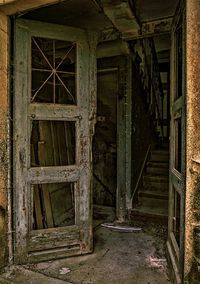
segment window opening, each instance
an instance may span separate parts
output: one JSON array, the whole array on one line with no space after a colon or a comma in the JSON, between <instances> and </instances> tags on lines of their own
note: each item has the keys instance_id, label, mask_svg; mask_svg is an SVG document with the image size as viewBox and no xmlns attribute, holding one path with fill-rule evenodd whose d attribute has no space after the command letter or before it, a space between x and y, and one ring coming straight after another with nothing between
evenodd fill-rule
<instances>
[{"instance_id":1,"label":"window opening","mask_svg":"<svg viewBox=\"0 0 200 284\"><path fill-rule=\"evenodd\" d=\"M31 167L48 166L66 166L75 164L76 143L75 142L75 122L71 121L53 121L35 120L32 121L31 142Z\"/></svg>"},{"instance_id":2,"label":"window opening","mask_svg":"<svg viewBox=\"0 0 200 284\"><path fill-rule=\"evenodd\" d=\"M47 103L60 104L65 104L76 105L76 47L75 43L70 42L36 37L32 37L32 87L31 102Z\"/></svg>"},{"instance_id":3,"label":"window opening","mask_svg":"<svg viewBox=\"0 0 200 284\"><path fill-rule=\"evenodd\" d=\"M50 184L37 184L31 185L31 192L33 197L32 208L32 230L60 227L75 225L75 197L74 190L75 192L75 187L74 183L54 183Z\"/></svg>"}]
</instances>

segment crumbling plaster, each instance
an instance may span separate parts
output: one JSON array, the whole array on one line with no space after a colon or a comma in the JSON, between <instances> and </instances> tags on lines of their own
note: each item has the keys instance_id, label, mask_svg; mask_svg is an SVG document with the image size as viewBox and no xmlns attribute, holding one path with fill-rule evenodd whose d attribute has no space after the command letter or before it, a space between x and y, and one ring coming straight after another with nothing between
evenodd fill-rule
<instances>
[{"instance_id":1,"label":"crumbling plaster","mask_svg":"<svg viewBox=\"0 0 200 284\"><path fill-rule=\"evenodd\" d=\"M3 266L7 259L7 245L6 247L7 241L7 188L8 170L8 166L7 143L8 109L8 51L8 27L7 16L6 16L0 12L0 44L1 42L0 49L0 252L1 250L0 259L0 268Z\"/></svg>"},{"instance_id":2,"label":"crumbling plaster","mask_svg":"<svg viewBox=\"0 0 200 284\"><path fill-rule=\"evenodd\" d=\"M200 50L200 41L199 37L200 31L200 4L199 0L187 0L186 9L186 83L186 186L185 229L185 274L188 275L188 283L197 283L194 279L196 271L192 270L193 265L195 261L195 257L200 257L195 254L200 250L195 246L194 237L194 229L200 222L200 144L200 76L199 78L200 70L199 58Z\"/></svg>"}]
</instances>

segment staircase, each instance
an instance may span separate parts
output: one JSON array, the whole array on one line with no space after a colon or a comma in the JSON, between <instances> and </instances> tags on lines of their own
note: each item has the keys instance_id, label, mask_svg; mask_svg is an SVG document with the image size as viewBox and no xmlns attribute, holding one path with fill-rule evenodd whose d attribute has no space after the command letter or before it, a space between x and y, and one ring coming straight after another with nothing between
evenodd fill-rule
<instances>
[{"instance_id":1,"label":"staircase","mask_svg":"<svg viewBox=\"0 0 200 284\"><path fill-rule=\"evenodd\" d=\"M151 151L150 158L146 165L146 168L142 178L141 186L139 187L137 199L138 201L131 213L132 216L156 217L167 218L168 212L168 198L169 176L169 156L168 143L163 145L156 148Z\"/></svg>"}]
</instances>

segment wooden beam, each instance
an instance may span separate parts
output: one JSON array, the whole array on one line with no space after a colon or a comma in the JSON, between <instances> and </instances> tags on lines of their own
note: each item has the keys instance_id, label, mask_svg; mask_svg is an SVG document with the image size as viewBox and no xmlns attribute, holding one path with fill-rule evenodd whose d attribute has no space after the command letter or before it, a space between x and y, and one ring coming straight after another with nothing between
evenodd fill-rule
<instances>
[{"instance_id":1,"label":"wooden beam","mask_svg":"<svg viewBox=\"0 0 200 284\"><path fill-rule=\"evenodd\" d=\"M99 44L97 50L97 58L102 58L116 56L122 55L126 55L130 54L130 49L129 51L128 43L120 39L118 40L104 42Z\"/></svg>"},{"instance_id":2,"label":"wooden beam","mask_svg":"<svg viewBox=\"0 0 200 284\"><path fill-rule=\"evenodd\" d=\"M28 177L31 183L34 184L52 183L65 182L74 182L78 180L81 174L77 166L71 165L73 166L62 166L50 167L52 166L46 167L38 167L30 168L28 172ZM40 172L40 175L37 174Z\"/></svg>"},{"instance_id":3,"label":"wooden beam","mask_svg":"<svg viewBox=\"0 0 200 284\"><path fill-rule=\"evenodd\" d=\"M130 6L129 2L128 0L122 1L103 0L102 3L104 12L111 21L115 27L119 30L123 37L130 37L138 33L138 30L140 30L140 26L138 20L134 14L134 12Z\"/></svg>"},{"instance_id":4,"label":"wooden beam","mask_svg":"<svg viewBox=\"0 0 200 284\"><path fill-rule=\"evenodd\" d=\"M43 7L49 5L51 5L62 2L64 0L28 0L30 1L24 0L17 0L11 1L13 0L7 0L9 1L3 1L5 2L6 3L0 3L2 4L0 9L3 12L7 15L12 15L20 13L34 9ZM2 0L0 1L3 2Z\"/></svg>"},{"instance_id":5,"label":"wooden beam","mask_svg":"<svg viewBox=\"0 0 200 284\"><path fill-rule=\"evenodd\" d=\"M125 34L127 35L123 35L123 39L126 40L131 40L153 36L169 33L171 32L173 17L166 17L168 18L163 18L158 20L148 21L150 22L145 22L141 23L141 28L136 31L135 34L133 32L132 35Z\"/></svg>"}]
</instances>

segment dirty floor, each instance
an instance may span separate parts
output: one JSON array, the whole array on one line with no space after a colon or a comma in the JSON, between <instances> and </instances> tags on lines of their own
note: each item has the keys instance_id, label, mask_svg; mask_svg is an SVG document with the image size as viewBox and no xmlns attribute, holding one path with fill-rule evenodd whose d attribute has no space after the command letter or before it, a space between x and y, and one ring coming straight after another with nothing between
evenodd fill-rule
<instances>
[{"instance_id":1,"label":"dirty floor","mask_svg":"<svg viewBox=\"0 0 200 284\"><path fill-rule=\"evenodd\" d=\"M94 235L94 252L93 254L65 259L52 261L31 265L11 267L7 272L0 276L0 283L39 284L60 284L64 283L73 284L154 284L170 284L165 255L165 245L166 227L162 224L141 221L133 222L133 226L142 228L141 232L135 232L129 233L112 231L103 227L99 224L104 221L99 220L95 222Z\"/></svg>"}]
</instances>

